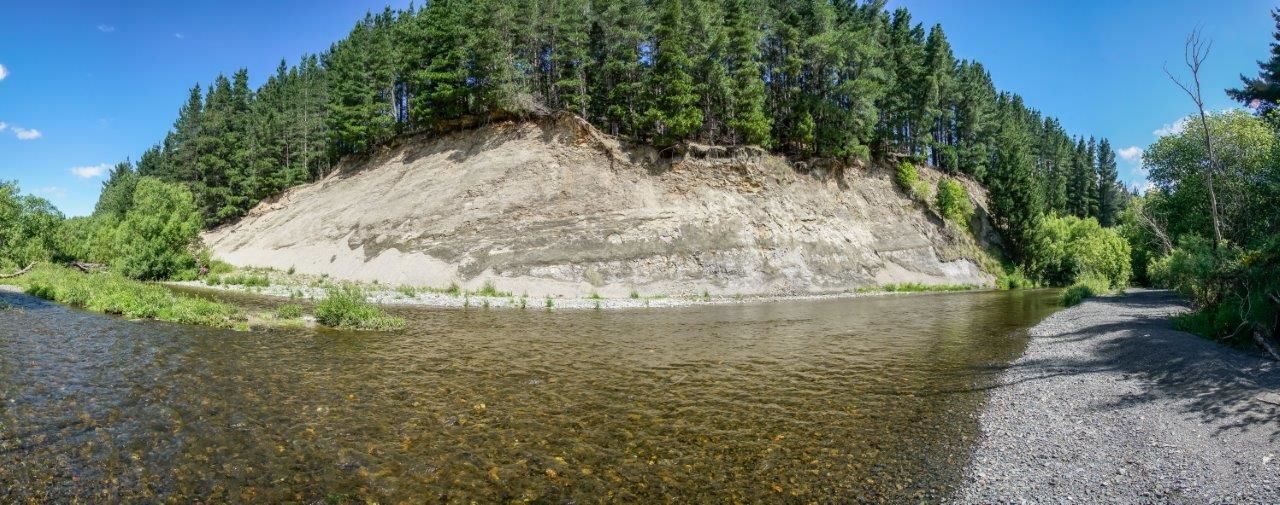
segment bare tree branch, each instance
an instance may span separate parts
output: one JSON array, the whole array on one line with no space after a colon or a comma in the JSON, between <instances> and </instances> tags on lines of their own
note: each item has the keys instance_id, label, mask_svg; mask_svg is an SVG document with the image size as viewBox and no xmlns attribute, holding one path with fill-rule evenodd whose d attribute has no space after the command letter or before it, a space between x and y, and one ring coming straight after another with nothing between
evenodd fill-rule
<instances>
[{"instance_id":1,"label":"bare tree branch","mask_svg":"<svg viewBox=\"0 0 1280 505\"><path fill-rule=\"evenodd\" d=\"M1169 79L1185 92L1197 106L1202 135L1206 151L1206 168L1205 173L1211 208L1211 215L1216 249L1219 243L1223 240L1218 203L1213 182L1217 164L1213 143L1207 122L1207 118L1201 90L1201 83L1199 75L1203 63L1207 58L1213 45L1212 41L1203 41L1200 36L1200 29L1196 28L1188 35L1184 47L1184 62L1191 74L1191 82L1187 83L1174 76L1168 69L1166 64L1164 70Z\"/></svg>"}]
</instances>

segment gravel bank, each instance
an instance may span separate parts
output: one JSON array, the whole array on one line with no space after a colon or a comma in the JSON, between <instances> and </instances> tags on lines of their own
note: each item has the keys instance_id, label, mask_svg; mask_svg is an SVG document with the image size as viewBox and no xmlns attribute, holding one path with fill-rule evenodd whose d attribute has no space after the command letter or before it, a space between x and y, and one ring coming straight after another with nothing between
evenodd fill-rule
<instances>
[{"instance_id":1,"label":"gravel bank","mask_svg":"<svg viewBox=\"0 0 1280 505\"><path fill-rule=\"evenodd\" d=\"M895 296L935 294L955 292L979 292L989 288L947 291L867 291L804 295L762 295L732 296L714 295L700 296L612 298L526 296L522 295L491 296L452 294L428 291L421 291L409 295L392 288L360 284L370 302L382 305L445 308L482 307L501 308L546 308L548 298L553 309L590 309L597 310L688 307L695 306L855 298L873 296ZM242 293L287 299L319 300L327 296L327 289L303 283L274 283L266 287L248 287L241 285L210 285L197 281L174 281L167 284L184 288Z\"/></svg>"},{"instance_id":2,"label":"gravel bank","mask_svg":"<svg viewBox=\"0 0 1280 505\"><path fill-rule=\"evenodd\" d=\"M956 497L957 503L1280 503L1280 404L1280 367L1275 363L1171 329L1168 316L1187 309L1172 293L1160 291L1136 291L1124 296L1089 300L1078 306L1058 312L1033 328L1028 349L1002 376L980 418L982 436L967 474L967 481Z\"/></svg>"}]
</instances>

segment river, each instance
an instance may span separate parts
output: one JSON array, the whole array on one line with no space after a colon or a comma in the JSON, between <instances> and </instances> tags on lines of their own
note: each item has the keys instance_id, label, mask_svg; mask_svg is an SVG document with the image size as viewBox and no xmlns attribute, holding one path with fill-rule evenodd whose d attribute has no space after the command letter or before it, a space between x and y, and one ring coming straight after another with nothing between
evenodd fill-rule
<instances>
[{"instance_id":1,"label":"river","mask_svg":"<svg viewBox=\"0 0 1280 505\"><path fill-rule=\"evenodd\" d=\"M1036 290L919 295L607 311L396 309L409 323L405 332L360 334L318 329L292 329L241 333L151 322L132 322L66 308L21 295L0 293L0 343L0 501L355 502L571 502L937 501L959 484L972 449L985 387L1027 344L1021 333L1057 308L1056 292Z\"/></svg>"}]
</instances>

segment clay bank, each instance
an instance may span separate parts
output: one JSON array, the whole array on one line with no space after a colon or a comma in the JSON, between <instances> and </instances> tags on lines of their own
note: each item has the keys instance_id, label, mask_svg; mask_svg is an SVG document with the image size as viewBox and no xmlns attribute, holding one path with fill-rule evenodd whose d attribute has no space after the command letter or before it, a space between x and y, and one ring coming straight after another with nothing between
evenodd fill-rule
<instances>
[{"instance_id":1,"label":"clay bank","mask_svg":"<svg viewBox=\"0 0 1280 505\"><path fill-rule=\"evenodd\" d=\"M258 207L242 220L202 236L217 258L242 267L265 267L340 280L439 288L455 284L473 291L490 284L498 291L533 297L606 298L830 294L851 292L888 284L989 286L994 282L992 262L983 250L995 240L985 213L985 193L975 184L968 184L978 210L969 228L947 224L925 205L897 189L885 169L790 162L755 148L685 146L676 154L623 144L569 114L533 121L499 123L439 137L409 137L364 158L350 159L324 180L292 189ZM922 168L922 178L933 183L941 174Z\"/></svg>"}]
</instances>

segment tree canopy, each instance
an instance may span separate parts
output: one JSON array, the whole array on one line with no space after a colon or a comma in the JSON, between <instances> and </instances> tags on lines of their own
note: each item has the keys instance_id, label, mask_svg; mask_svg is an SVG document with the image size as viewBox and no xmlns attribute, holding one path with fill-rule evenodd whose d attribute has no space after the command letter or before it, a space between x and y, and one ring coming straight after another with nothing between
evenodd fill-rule
<instances>
[{"instance_id":1,"label":"tree canopy","mask_svg":"<svg viewBox=\"0 0 1280 505\"><path fill-rule=\"evenodd\" d=\"M624 139L663 147L688 141L717 144L756 144L795 158L819 158L839 163L905 157L988 185L995 203L997 223L1018 250L1040 213L1094 218L1111 225L1123 199L1109 142L1069 135L1055 119L1025 105L1019 95L997 89L982 63L956 58L942 26L923 27L904 9L886 10L883 2L756 0L436 0L423 7L367 13L346 36L320 55L305 55L291 66L285 61L254 90L244 69L192 88L166 138L141 156L134 174L119 166L108 181L101 206L119 214L119 199L140 176L181 183L189 187L206 228L237 219L260 201L293 185L323 177L344 156L365 154L401 134L444 131L503 118L555 111L569 111Z\"/></svg>"}]
</instances>

